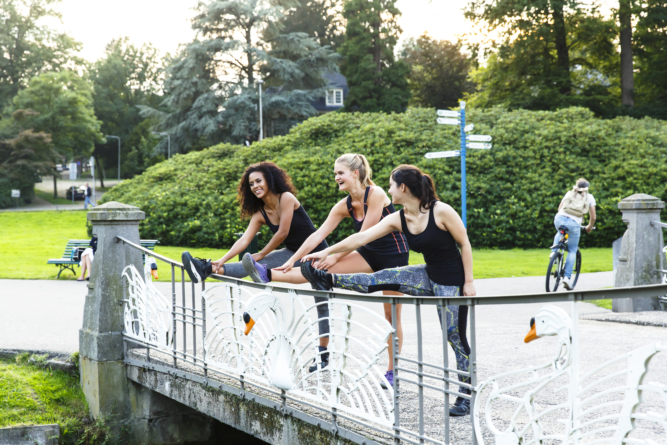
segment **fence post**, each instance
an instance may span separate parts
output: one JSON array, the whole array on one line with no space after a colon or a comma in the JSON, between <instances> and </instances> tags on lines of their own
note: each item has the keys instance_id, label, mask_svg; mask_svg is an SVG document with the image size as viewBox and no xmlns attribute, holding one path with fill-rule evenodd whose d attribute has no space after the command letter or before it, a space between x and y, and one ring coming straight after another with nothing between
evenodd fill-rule
<instances>
[{"instance_id":1,"label":"fence post","mask_svg":"<svg viewBox=\"0 0 667 445\"><path fill-rule=\"evenodd\" d=\"M661 263L663 240L662 228L651 225L652 221L660 222L660 213L666 204L658 198L645 194L634 194L620 201L617 206L622 212L622 218L628 227L622 239L617 270L615 276L615 287L623 287L656 284L661 283L661 275L656 271L662 268ZM646 297L642 298L625 298L612 300L612 307L614 312L633 312L658 310L657 297Z\"/></svg>"},{"instance_id":2,"label":"fence post","mask_svg":"<svg viewBox=\"0 0 667 445\"><path fill-rule=\"evenodd\" d=\"M93 226L93 235L98 237L98 245L92 266L85 303L83 325L79 333L80 365L81 384L93 417L115 415L126 417L130 409L123 348L123 307L121 301L123 297L122 271L124 266L133 264L139 271L143 270L141 252L133 249L125 249L123 242L117 242L116 237L121 236L137 244L140 242L138 225L146 216L139 208L116 202L110 202L93 208L87 215Z\"/></svg>"}]
</instances>

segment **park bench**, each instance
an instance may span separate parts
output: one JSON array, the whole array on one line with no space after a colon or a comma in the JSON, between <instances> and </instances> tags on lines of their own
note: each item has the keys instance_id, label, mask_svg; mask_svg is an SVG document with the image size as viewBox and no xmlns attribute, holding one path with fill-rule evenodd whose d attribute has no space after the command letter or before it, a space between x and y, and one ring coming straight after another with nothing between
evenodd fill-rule
<instances>
[{"instance_id":1,"label":"park bench","mask_svg":"<svg viewBox=\"0 0 667 445\"><path fill-rule=\"evenodd\" d=\"M73 267L78 265L79 261L74 258L79 247L85 248L90 247L90 240L69 240L64 251L62 258L56 259L49 259L46 264L53 264L60 267L57 275L57 279L64 270L71 270L76 276L76 272ZM157 243L160 241L156 240L141 240L141 246L152 251ZM145 262L145 254L142 253L142 261Z\"/></svg>"}]
</instances>

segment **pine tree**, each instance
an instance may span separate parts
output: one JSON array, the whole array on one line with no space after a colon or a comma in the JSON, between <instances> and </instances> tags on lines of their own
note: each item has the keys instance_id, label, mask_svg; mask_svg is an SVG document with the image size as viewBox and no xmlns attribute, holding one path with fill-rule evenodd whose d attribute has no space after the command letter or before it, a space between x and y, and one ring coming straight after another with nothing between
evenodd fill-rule
<instances>
[{"instance_id":1,"label":"pine tree","mask_svg":"<svg viewBox=\"0 0 667 445\"><path fill-rule=\"evenodd\" d=\"M346 77L350 90L345 102L345 111L378 112L403 112L407 106L411 95L406 77L410 69L404 62L395 60L394 49L401 30L397 23L400 12L395 6L396 0L348 0L344 6L344 17L347 21L345 40L340 50L344 59L340 70Z\"/></svg>"}]
</instances>

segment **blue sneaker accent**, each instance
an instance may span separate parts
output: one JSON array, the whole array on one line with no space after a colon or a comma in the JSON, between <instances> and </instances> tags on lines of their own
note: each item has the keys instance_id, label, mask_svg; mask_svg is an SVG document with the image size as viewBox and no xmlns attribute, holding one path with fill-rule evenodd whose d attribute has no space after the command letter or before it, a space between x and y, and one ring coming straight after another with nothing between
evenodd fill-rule
<instances>
[{"instance_id":1,"label":"blue sneaker accent","mask_svg":"<svg viewBox=\"0 0 667 445\"><path fill-rule=\"evenodd\" d=\"M385 377L390 386L393 387L394 385L394 377L393 370L390 370L385 373ZM384 389L388 389L384 382L381 382L381 387Z\"/></svg>"}]
</instances>

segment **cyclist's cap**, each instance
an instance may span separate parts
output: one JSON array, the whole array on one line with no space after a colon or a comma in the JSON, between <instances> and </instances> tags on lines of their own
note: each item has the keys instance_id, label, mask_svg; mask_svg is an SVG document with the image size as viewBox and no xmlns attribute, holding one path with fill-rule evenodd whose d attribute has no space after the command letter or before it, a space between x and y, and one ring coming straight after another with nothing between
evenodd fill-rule
<instances>
[{"instance_id":1,"label":"cyclist's cap","mask_svg":"<svg viewBox=\"0 0 667 445\"><path fill-rule=\"evenodd\" d=\"M589 183L588 181L580 181L577 183L577 187L580 188L588 188L590 184Z\"/></svg>"}]
</instances>

